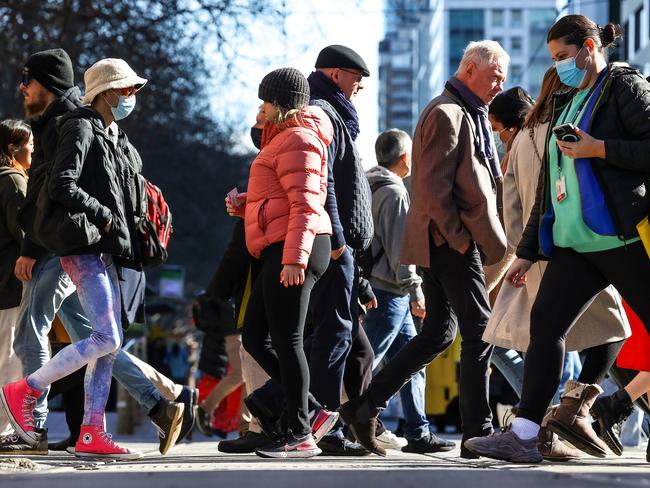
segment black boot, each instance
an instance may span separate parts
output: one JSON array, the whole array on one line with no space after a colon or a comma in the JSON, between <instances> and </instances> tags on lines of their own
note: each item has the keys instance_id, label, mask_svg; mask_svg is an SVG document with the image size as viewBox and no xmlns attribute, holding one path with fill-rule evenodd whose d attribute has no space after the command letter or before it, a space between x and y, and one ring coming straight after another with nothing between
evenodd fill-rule
<instances>
[{"instance_id":1,"label":"black boot","mask_svg":"<svg viewBox=\"0 0 650 488\"><path fill-rule=\"evenodd\" d=\"M381 409L371 406L367 398L364 395L356 399L350 400L339 408L339 412L343 421L347 424L359 443L367 450L375 454L382 456L386 456L386 451L377 443L376 436L377 418Z\"/></svg>"},{"instance_id":2,"label":"black boot","mask_svg":"<svg viewBox=\"0 0 650 488\"><path fill-rule=\"evenodd\" d=\"M601 396L597 398L590 410L592 417L599 422L599 435L615 455L621 456L623 452L623 446L617 433L614 428L626 419L632 413L633 407L632 401L627 393L623 388L611 395L607 396Z\"/></svg>"}]
</instances>

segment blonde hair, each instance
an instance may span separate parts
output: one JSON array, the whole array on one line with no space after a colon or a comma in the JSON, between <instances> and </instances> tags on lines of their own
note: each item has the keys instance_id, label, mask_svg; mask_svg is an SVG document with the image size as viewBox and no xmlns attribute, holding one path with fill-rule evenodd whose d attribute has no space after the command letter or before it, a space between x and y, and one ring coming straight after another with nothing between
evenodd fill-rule
<instances>
[{"instance_id":1,"label":"blonde hair","mask_svg":"<svg viewBox=\"0 0 650 488\"><path fill-rule=\"evenodd\" d=\"M471 62L478 66L482 66L495 64L503 60L507 66L511 58L498 42L491 40L482 40L480 41L473 41L468 44L465 49L458 68L455 75L458 76L464 73Z\"/></svg>"},{"instance_id":2,"label":"blonde hair","mask_svg":"<svg viewBox=\"0 0 650 488\"><path fill-rule=\"evenodd\" d=\"M277 112L271 121L272 123L277 125L282 124L286 122L293 117L295 117L300 113L301 109L281 107L280 105L273 104L277 111Z\"/></svg>"}]
</instances>

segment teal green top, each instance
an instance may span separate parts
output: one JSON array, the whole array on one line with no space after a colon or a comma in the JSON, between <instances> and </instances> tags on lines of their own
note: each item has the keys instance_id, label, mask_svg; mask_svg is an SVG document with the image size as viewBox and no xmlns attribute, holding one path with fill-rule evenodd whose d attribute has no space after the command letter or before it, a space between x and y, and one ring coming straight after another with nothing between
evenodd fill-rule
<instances>
[{"instance_id":1,"label":"teal green top","mask_svg":"<svg viewBox=\"0 0 650 488\"><path fill-rule=\"evenodd\" d=\"M581 253L611 250L625 245L626 241L622 241L616 236L608 236L597 234L586 225L583 218L579 183L575 169L574 160L558 151L556 136L552 133L549 142L549 154L551 201L555 212L555 220L553 226L553 239L556 246L573 249ZM556 126L566 123L572 123L577 126L583 114L577 111L588 104L583 102L588 95L589 88L578 92L569 105L560 116ZM565 178L566 186L566 198L561 202L557 202L557 192L556 183L563 174ZM561 154L561 171L558 167L558 154ZM627 241L628 244L638 239Z\"/></svg>"}]
</instances>

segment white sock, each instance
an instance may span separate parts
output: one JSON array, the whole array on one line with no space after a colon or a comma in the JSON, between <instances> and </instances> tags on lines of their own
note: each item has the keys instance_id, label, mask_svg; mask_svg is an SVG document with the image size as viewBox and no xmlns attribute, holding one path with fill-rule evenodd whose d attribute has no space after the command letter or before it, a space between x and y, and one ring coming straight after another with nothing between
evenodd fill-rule
<instances>
[{"instance_id":1,"label":"white sock","mask_svg":"<svg viewBox=\"0 0 650 488\"><path fill-rule=\"evenodd\" d=\"M511 429L519 438L523 440L527 440L537 436L540 429L539 425L527 419L519 417L516 417L512 423Z\"/></svg>"}]
</instances>

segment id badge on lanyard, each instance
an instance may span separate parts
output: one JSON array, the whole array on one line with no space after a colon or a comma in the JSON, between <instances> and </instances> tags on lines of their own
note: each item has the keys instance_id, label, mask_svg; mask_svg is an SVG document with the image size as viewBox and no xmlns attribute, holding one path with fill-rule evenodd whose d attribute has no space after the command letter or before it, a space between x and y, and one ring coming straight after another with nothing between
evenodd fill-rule
<instances>
[{"instance_id":1,"label":"id badge on lanyard","mask_svg":"<svg viewBox=\"0 0 650 488\"><path fill-rule=\"evenodd\" d=\"M557 202L560 203L566 199L567 197L566 185L566 181L565 176L561 174L555 183L556 195Z\"/></svg>"}]
</instances>

